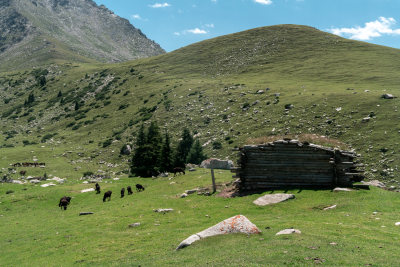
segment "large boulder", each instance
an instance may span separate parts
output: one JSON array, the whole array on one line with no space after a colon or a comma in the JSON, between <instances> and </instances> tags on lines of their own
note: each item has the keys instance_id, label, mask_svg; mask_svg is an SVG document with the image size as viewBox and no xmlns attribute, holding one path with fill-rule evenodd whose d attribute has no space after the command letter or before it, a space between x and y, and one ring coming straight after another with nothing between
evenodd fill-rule
<instances>
[{"instance_id":1,"label":"large boulder","mask_svg":"<svg viewBox=\"0 0 400 267\"><path fill-rule=\"evenodd\" d=\"M285 201L289 199L294 199L296 195L290 194L276 193L278 194L268 194L261 197L252 202L259 206L263 206L267 205L274 204Z\"/></svg>"},{"instance_id":2,"label":"large boulder","mask_svg":"<svg viewBox=\"0 0 400 267\"><path fill-rule=\"evenodd\" d=\"M215 169L220 169L229 170L233 168L234 167L233 162L234 161L228 160L222 160L214 158L210 158L210 159L205 160L201 163L200 167L202 168Z\"/></svg>"},{"instance_id":3,"label":"large boulder","mask_svg":"<svg viewBox=\"0 0 400 267\"><path fill-rule=\"evenodd\" d=\"M224 234L236 233L253 234L258 234L262 232L243 215L238 215L227 219L207 229L196 234L192 235L180 243L176 250L184 248L201 239L208 237Z\"/></svg>"}]
</instances>

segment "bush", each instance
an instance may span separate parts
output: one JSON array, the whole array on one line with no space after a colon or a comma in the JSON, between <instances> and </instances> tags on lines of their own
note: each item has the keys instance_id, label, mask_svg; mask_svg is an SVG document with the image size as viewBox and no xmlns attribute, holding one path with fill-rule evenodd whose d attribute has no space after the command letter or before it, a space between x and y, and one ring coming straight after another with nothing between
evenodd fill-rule
<instances>
[{"instance_id":1,"label":"bush","mask_svg":"<svg viewBox=\"0 0 400 267\"><path fill-rule=\"evenodd\" d=\"M222 149L222 145L221 142L217 141L214 141L212 144L213 149Z\"/></svg>"},{"instance_id":2,"label":"bush","mask_svg":"<svg viewBox=\"0 0 400 267\"><path fill-rule=\"evenodd\" d=\"M105 148L111 145L112 143L112 139L109 139L107 140L102 143L102 147Z\"/></svg>"},{"instance_id":3,"label":"bush","mask_svg":"<svg viewBox=\"0 0 400 267\"><path fill-rule=\"evenodd\" d=\"M87 171L83 173L83 177L88 177L93 175L94 173L90 171Z\"/></svg>"}]
</instances>

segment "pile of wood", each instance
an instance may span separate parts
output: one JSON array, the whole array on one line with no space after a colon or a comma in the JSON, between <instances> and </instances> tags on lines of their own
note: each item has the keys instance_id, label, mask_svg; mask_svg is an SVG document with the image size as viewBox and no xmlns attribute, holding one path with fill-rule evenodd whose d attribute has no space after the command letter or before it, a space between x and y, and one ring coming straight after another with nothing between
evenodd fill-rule
<instances>
[{"instance_id":1,"label":"pile of wood","mask_svg":"<svg viewBox=\"0 0 400 267\"><path fill-rule=\"evenodd\" d=\"M240 156L237 166L239 166L231 171L236 173L235 178L240 178L240 182L239 186L241 190L251 190L296 187L297 188L310 187L330 187L341 186L345 187L352 186L353 182L362 180L362 170L357 169L363 164L356 164L357 155L353 152L338 150L307 143L302 143L296 140L280 140L275 142L259 145L253 145L245 146L239 149Z\"/></svg>"}]
</instances>

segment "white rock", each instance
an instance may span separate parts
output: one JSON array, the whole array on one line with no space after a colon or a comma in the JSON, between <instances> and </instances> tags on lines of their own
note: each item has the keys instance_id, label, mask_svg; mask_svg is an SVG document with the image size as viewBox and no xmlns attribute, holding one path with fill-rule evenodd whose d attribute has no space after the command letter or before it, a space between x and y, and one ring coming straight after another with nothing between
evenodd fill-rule
<instances>
[{"instance_id":1,"label":"white rock","mask_svg":"<svg viewBox=\"0 0 400 267\"><path fill-rule=\"evenodd\" d=\"M54 186L56 185L52 183L49 183L40 185L41 187L45 187Z\"/></svg>"},{"instance_id":2,"label":"white rock","mask_svg":"<svg viewBox=\"0 0 400 267\"><path fill-rule=\"evenodd\" d=\"M180 195L180 198L184 198L188 197L188 194L186 193L184 193Z\"/></svg>"},{"instance_id":3,"label":"white rock","mask_svg":"<svg viewBox=\"0 0 400 267\"><path fill-rule=\"evenodd\" d=\"M268 194L261 197L252 202L259 206L263 206L267 205L274 204L285 201L289 199L293 199L296 197L292 194L288 194L279 193L275 194Z\"/></svg>"},{"instance_id":4,"label":"white rock","mask_svg":"<svg viewBox=\"0 0 400 267\"><path fill-rule=\"evenodd\" d=\"M25 183L19 180L12 180L12 183L15 184L23 184Z\"/></svg>"},{"instance_id":5,"label":"white rock","mask_svg":"<svg viewBox=\"0 0 400 267\"><path fill-rule=\"evenodd\" d=\"M40 180L34 179L30 180L30 183L34 183L35 184L40 183Z\"/></svg>"},{"instance_id":6,"label":"white rock","mask_svg":"<svg viewBox=\"0 0 400 267\"><path fill-rule=\"evenodd\" d=\"M334 205L327 207L322 210L327 210L334 209L338 206L337 205Z\"/></svg>"},{"instance_id":7,"label":"white rock","mask_svg":"<svg viewBox=\"0 0 400 267\"><path fill-rule=\"evenodd\" d=\"M139 222L131 224L128 226L131 228L140 226L142 224Z\"/></svg>"},{"instance_id":8,"label":"white rock","mask_svg":"<svg viewBox=\"0 0 400 267\"><path fill-rule=\"evenodd\" d=\"M334 192L349 192L354 190L348 188L344 188L336 187L338 188L334 188L333 191Z\"/></svg>"},{"instance_id":9,"label":"white rock","mask_svg":"<svg viewBox=\"0 0 400 267\"><path fill-rule=\"evenodd\" d=\"M176 250L181 249L188 246L197 241L204 238L217 235L234 233L257 234L262 232L243 215L238 215L227 219L209 228L196 234L192 235L180 243L176 249Z\"/></svg>"},{"instance_id":10,"label":"white rock","mask_svg":"<svg viewBox=\"0 0 400 267\"><path fill-rule=\"evenodd\" d=\"M93 188L87 188L89 189L85 189L81 190L81 193L92 192L96 190Z\"/></svg>"},{"instance_id":11,"label":"white rock","mask_svg":"<svg viewBox=\"0 0 400 267\"><path fill-rule=\"evenodd\" d=\"M397 222L396 221L395 226L400 226L400 222Z\"/></svg>"},{"instance_id":12,"label":"white rock","mask_svg":"<svg viewBox=\"0 0 400 267\"><path fill-rule=\"evenodd\" d=\"M282 230L279 232L275 234L277 235L281 235L296 234L301 234L301 231L297 229L286 229Z\"/></svg>"}]
</instances>

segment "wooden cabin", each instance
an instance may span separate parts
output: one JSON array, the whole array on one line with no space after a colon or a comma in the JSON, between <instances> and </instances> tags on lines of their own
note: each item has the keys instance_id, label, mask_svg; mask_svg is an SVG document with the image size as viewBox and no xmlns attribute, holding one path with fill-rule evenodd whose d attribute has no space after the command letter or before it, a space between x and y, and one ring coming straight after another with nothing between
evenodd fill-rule
<instances>
[{"instance_id":1,"label":"wooden cabin","mask_svg":"<svg viewBox=\"0 0 400 267\"><path fill-rule=\"evenodd\" d=\"M280 140L275 142L259 145L248 145L239 149L239 160L236 168L231 170L237 174L233 178L240 178L239 187L242 190L252 190L282 188L305 188L310 187L327 188L339 186L344 187L352 186L352 182L361 181L363 177L362 172L358 169L363 164L356 164L357 154L353 152L329 148L307 143L302 143L296 140Z\"/></svg>"}]
</instances>

